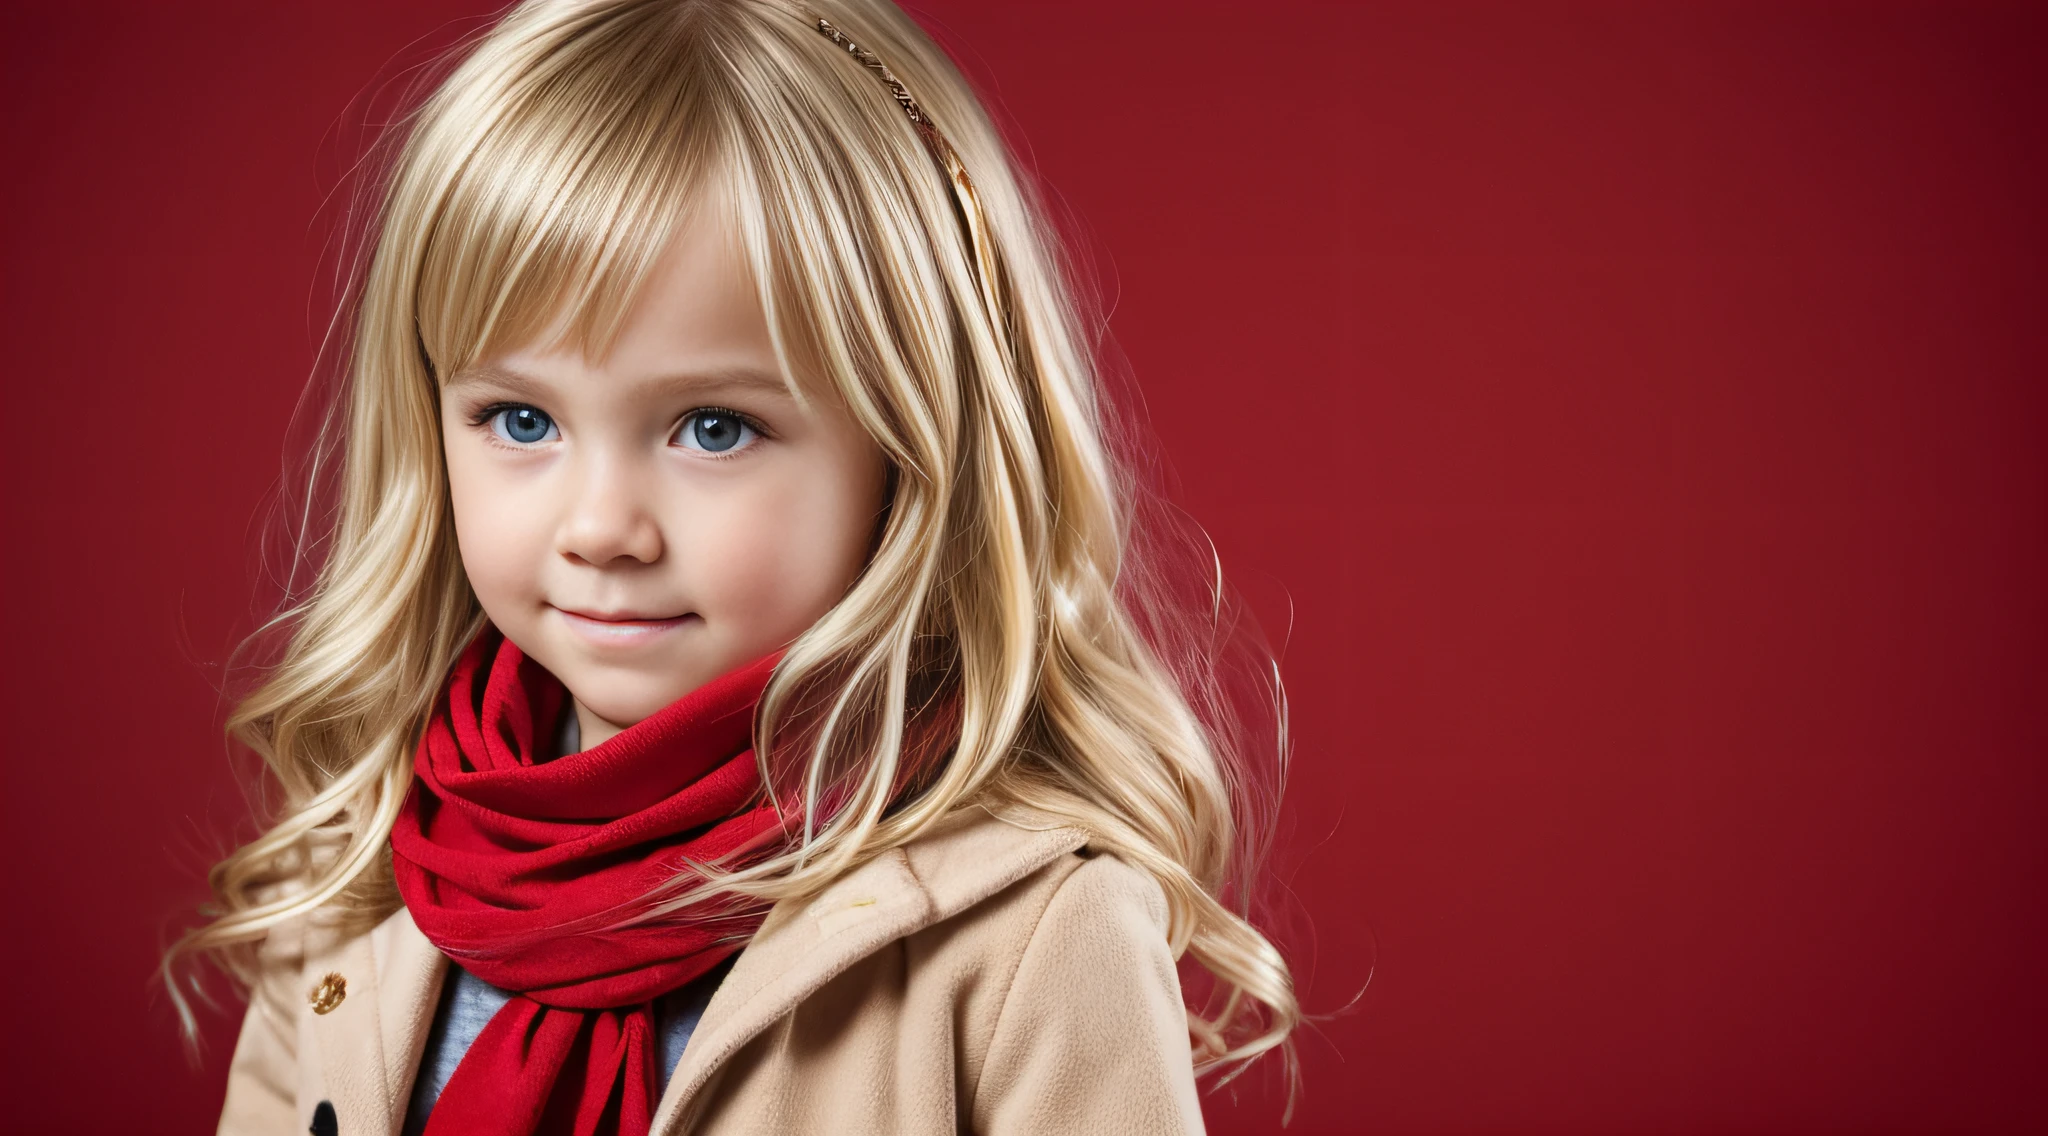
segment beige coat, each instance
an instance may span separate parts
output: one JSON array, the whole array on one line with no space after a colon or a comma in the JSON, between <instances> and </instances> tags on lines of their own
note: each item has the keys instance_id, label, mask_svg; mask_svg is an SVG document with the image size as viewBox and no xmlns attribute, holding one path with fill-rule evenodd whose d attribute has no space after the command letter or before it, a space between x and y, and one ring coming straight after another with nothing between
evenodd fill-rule
<instances>
[{"instance_id":1,"label":"beige coat","mask_svg":"<svg viewBox=\"0 0 2048 1136\"><path fill-rule=\"evenodd\" d=\"M813 902L778 904L711 999L657 1108L655 1134L1185 1133L1202 1129L1175 961L1165 936L1166 908L1159 886L1112 854L1094 854L1076 828L1019 826L975 811L967 819L852 871ZM276 927L262 949L263 968L231 1063L221 1134L306 1134L321 1103L328 1103L341 1136L393 1136L398 1133L448 964L402 909L368 933L341 939L307 918ZM324 979L328 1013L312 1008Z\"/></svg>"}]
</instances>

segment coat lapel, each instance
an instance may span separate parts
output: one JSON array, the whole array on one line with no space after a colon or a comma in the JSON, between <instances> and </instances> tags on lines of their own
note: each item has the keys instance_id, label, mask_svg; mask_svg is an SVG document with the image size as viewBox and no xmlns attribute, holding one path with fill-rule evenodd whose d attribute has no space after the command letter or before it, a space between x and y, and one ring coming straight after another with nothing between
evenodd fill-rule
<instances>
[{"instance_id":1,"label":"coat lapel","mask_svg":"<svg viewBox=\"0 0 2048 1136\"><path fill-rule=\"evenodd\" d=\"M888 853L853 871L809 904L777 903L719 986L692 1035L656 1111L651 1131L664 1134L675 1131L686 1107L721 1064L776 1019L853 962L929 921L930 901L911 874L900 849Z\"/></svg>"},{"instance_id":2,"label":"coat lapel","mask_svg":"<svg viewBox=\"0 0 2048 1136\"><path fill-rule=\"evenodd\" d=\"M342 1132L355 1136L393 1136L402 1125L404 1108L434 1014L448 960L416 927L408 912L401 908L368 934L353 936L336 945L330 954L309 957L305 973L310 987L334 973L346 983L343 999L327 1013L314 1015L314 1030L324 1085Z\"/></svg>"},{"instance_id":3,"label":"coat lapel","mask_svg":"<svg viewBox=\"0 0 2048 1136\"><path fill-rule=\"evenodd\" d=\"M810 903L777 903L709 1002L657 1109L651 1131L666 1136L680 1132L691 1105L724 1062L834 977L887 944L943 920L992 895L1088 841L1081 829L1049 825L1027 829L984 817L882 855L843 877Z\"/></svg>"}]
</instances>

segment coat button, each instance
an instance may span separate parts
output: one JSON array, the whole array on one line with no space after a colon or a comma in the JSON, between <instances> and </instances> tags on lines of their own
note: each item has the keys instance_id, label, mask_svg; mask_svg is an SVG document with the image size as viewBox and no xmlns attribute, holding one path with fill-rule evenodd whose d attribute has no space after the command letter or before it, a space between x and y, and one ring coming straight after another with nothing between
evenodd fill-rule
<instances>
[{"instance_id":1,"label":"coat button","mask_svg":"<svg viewBox=\"0 0 2048 1136\"><path fill-rule=\"evenodd\" d=\"M311 1124L308 1130L311 1136L339 1136L337 1115L331 1101L321 1100L314 1111Z\"/></svg>"},{"instance_id":2,"label":"coat button","mask_svg":"<svg viewBox=\"0 0 2048 1136\"><path fill-rule=\"evenodd\" d=\"M338 973L330 972L323 977L309 995L310 1004L316 1014L324 1015L331 1012L339 1006L345 998L347 984L345 978Z\"/></svg>"}]
</instances>

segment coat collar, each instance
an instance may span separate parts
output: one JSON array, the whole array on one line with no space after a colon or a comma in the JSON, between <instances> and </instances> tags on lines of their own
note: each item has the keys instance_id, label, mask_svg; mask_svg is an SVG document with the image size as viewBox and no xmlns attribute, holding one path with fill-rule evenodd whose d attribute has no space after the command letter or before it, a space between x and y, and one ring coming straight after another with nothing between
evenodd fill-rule
<instances>
[{"instance_id":1,"label":"coat collar","mask_svg":"<svg viewBox=\"0 0 2048 1136\"><path fill-rule=\"evenodd\" d=\"M826 982L885 945L959 913L1087 842L1085 832L1031 814L1011 813L1002 818L975 808L908 845L880 855L840 879L811 901L776 903L709 1003L657 1108L652 1131L665 1136L680 1131L691 1104L725 1061ZM344 977L348 993L331 1012L312 1018L323 1084L339 1116L352 1118L348 1130L392 1136L398 1133L446 972L447 961L402 908L366 935L356 935L309 954L306 973L310 984L331 973Z\"/></svg>"}]
</instances>

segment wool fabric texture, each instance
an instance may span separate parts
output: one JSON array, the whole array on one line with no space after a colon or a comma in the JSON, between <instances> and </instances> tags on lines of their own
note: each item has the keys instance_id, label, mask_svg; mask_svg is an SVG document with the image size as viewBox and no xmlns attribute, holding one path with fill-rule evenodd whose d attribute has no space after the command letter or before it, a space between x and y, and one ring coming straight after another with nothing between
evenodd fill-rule
<instances>
[{"instance_id":1,"label":"wool fabric texture","mask_svg":"<svg viewBox=\"0 0 2048 1136\"><path fill-rule=\"evenodd\" d=\"M763 909L729 905L629 923L643 897L696 861L741 862L787 838L782 821L760 798L760 780L751 745L754 708L782 652L771 653L712 680L596 747L549 760L543 751L568 698L560 681L488 624L457 660L417 750L414 780L391 836L395 881L412 918L430 941L477 977L517 995L486 1024L452 1075L429 1119L427 1135L646 1136L659 1093L652 1000L702 974L738 949L761 923Z\"/></svg>"}]
</instances>

